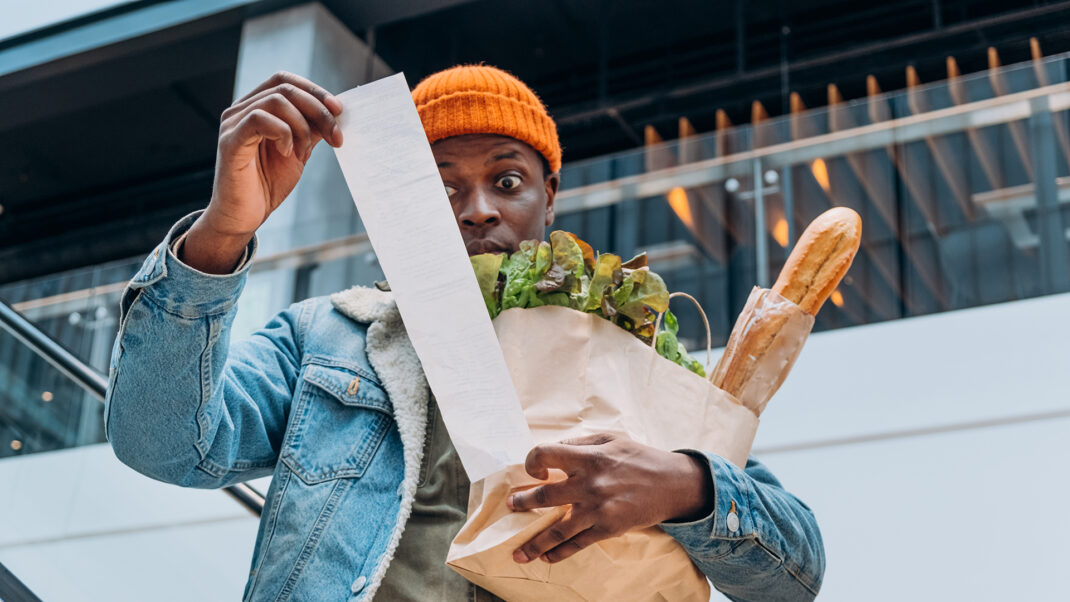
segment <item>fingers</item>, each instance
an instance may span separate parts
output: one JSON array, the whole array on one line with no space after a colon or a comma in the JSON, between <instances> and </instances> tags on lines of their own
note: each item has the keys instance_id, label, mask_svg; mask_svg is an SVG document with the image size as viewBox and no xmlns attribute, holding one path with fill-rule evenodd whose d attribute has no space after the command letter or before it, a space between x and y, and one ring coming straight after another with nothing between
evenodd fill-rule
<instances>
[{"instance_id":1,"label":"fingers","mask_svg":"<svg viewBox=\"0 0 1070 602\"><path fill-rule=\"evenodd\" d=\"M513 494L507 498L507 507L514 511L525 511L537 508L563 506L577 501L573 485L566 480L558 482L546 484Z\"/></svg>"},{"instance_id":2,"label":"fingers","mask_svg":"<svg viewBox=\"0 0 1070 602\"><path fill-rule=\"evenodd\" d=\"M595 527L591 527L552 549L544 553L542 557L546 562L553 563L559 562L596 543L614 536L613 534Z\"/></svg>"},{"instance_id":3,"label":"fingers","mask_svg":"<svg viewBox=\"0 0 1070 602\"><path fill-rule=\"evenodd\" d=\"M325 89L305 78L291 73L281 71L274 74L250 92L236 101L235 106L259 94L264 91L281 85L288 84L309 93L327 106L333 115L341 114L342 108L341 103Z\"/></svg>"},{"instance_id":4,"label":"fingers","mask_svg":"<svg viewBox=\"0 0 1070 602\"><path fill-rule=\"evenodd\" d=\"M336 147L342 144L342 136L336 117L342 110L341 103L324 89L304 78L280 71L238 101L222 113L221 140L226 137L241 146L260 141L251 139L252 133L245 118L254 111L264 111L283 121L290 126L291 151L299 160L307 161L315 144L321 139Z\"/></svg>"},{"instance_id":5,"label":"fingers","mask_svg":"<svg viewBox=\"0 0 1070 602\"><path fill-rule=\"evenodd\" d=\"M600 450L596 450L591 447L605 444L615 441L618 437L612 434L600 433L571 439L564 440L559 443L538 445L532 449L526 457L525 468L530 475L539 479L548 479L548 468L558 468L563 470L570 476L593 460L601 456Z\"/></svg>"},{"instance_id":6,"label":"fingers","mask_svg":"<svg viewBox=\"0 0 1070 602\"><path fill-rule=\"evenodd\" d=\"M583 466L587 452L584 447L570 445L563 443L556 443L552 444L541 444L534 447L528 454L525 461L525 470L532 476L538 479L548 479L550 468L558 468L571 475Z\"/></svg>"},{"instance_id":7,"label":"fingers","mask_svg":"<svg viewBox=\"0 0 1070 602\"><path fill-rule=\"evenodd\" d=\"M513 555L514 561L521 563L525 563L540 557L544 554L559 547L569 548L569 542L574 538L590 529L591 523L582 516L570 514L560 520L538 534L515 551Z\"/></svg>"},{"instance_id":8,"label":"fingers","mask_svg":"<svg viewBox=\"0 0 1070 602\"><path fill-rule=\"evenodd\" d=\"M272 114L260 109L255 109L245 115L234 131L229 133L221 139L221 147L228 146L251 144L258 144L260 140L265 139L274 141L280 154L288 156L294 152L294 144L293 131L287 122Z\"/></svg>"},{"instance_id":9,"label":"fingers","mask_svg":"<svg viewBox=\"0 0 1070 602\"><path fill-rule=\"evenodd\" d=\"M321 138L337 148L341 143L341 133L335 117L324 103L305 90L291 84L280 84L236 103L226 110L222 116L224 121L253 107L264 109L286 119L282 111L292 114L302 127L308 128L317 135L309 139L314 142Z\"/></svg>"}]
</instances>

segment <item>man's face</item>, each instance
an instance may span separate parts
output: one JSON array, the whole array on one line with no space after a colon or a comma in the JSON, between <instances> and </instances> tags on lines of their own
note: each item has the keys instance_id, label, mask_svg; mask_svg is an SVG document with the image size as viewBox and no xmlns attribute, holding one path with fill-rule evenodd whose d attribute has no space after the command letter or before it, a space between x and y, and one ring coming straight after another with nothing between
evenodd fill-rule
<instances>
[{"instance_id":1,"label":"man's face","mask_svg":"<svg viewBox=\"0 0 1070 602\"><path fill-rule=\"evenodd\" d=\"M488 252L517 251L520 241L532 239L542 240L547 226L554 220L553 203L559 180L557 173L545 177L541 156L530 146L511 137L478 134L452 137L438 141L431 146L469 255Z\"/></svg>"}]
</instances>

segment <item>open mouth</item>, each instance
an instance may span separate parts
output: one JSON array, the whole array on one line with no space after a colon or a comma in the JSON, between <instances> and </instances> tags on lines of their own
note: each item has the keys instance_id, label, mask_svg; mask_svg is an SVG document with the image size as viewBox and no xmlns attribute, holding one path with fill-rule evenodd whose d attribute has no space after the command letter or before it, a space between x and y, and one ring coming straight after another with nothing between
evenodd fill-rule
<instances>
[{"instance_id":1,"label":"open mouth","mask_svg":"<svg viewBox=\"0 0 1070 602\"><path fill-rule=\"evenodd\" d=\"M497 253L506 251L506 247L503 245L494 241L483 239L469 241L466 245L467 252L470 256L485 253Z\"/></svg>"}]
</instances>

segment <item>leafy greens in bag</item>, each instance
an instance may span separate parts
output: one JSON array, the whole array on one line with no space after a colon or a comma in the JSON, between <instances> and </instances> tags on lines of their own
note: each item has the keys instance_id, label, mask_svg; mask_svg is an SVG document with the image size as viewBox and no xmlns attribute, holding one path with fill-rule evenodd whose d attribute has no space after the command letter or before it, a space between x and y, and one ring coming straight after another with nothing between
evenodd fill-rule
<instances>
[{"instance_id":1,"label":"leafy greens in bag","mask_svg":"<svg viewBox=\"0 0 1070 602\"><path fill-rule=\"evenodd\" d=\"M645 253L623 263L619 256L606 253L596 254L588 244L571 233L556 230L550 234L550 241L523 241L514 254L488 253L470 257L485 302L492 319L506 309L556 305L602 316L649 344L655 336L655 321L658 313L665 312L665 330L657 334L656 351L662 356L701 376L706 376L702 365L687 353L677 339L678 326L675 316L668 311L669 295L664 280L648 268Z\"/></svg>"}]
</instances>

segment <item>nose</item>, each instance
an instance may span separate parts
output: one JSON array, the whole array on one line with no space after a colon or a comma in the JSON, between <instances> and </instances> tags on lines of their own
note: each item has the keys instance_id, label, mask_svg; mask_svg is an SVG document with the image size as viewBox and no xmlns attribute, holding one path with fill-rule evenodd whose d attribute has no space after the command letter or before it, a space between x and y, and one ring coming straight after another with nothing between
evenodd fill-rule
<instances>
[{"instance_id":1,"label":"nose","mask_svg":"<svg viewBox=\"0 0 1070 602\"><path fill-rule=\"evenodd\" d=\"M463 201L456 217L463 226L474 227L497 224L501 219L501 214L497 207L481 190L477 189L467 196Z\"/></svg>"}]
</instances>

